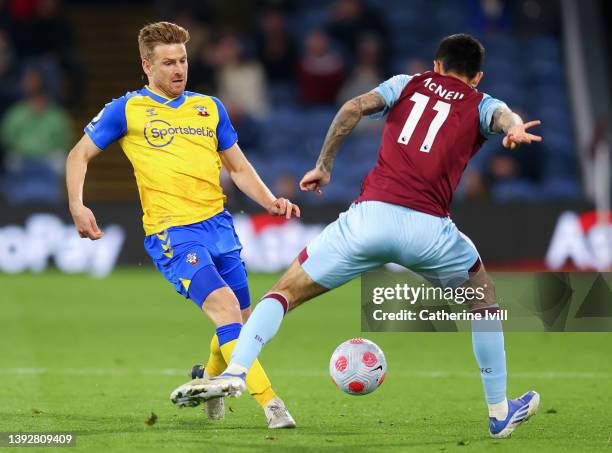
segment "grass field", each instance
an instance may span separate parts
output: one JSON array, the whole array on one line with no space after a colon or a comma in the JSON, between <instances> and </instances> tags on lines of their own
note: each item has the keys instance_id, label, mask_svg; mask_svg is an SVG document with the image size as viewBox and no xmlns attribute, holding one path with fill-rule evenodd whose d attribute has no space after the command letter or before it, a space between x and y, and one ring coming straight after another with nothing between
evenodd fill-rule
<instances>
[{"instance_id":1,"label":"grass field","mask_svg":"<svg viewBox=\"0 0 612 453\"><path fill-rule=\"evenodd\" d=\"M105 280L49 273L38 275L0 276L0 431L71 431L77 434L77 450L104 451L305 451L612 451L612 334L518 333L506 334L509 374L509 393L513 397L533 388L542 394L542 405L537 416L505 441L488 438L486 410L468 333L386 333L366 335L381 346L387 356L389 371L384 385L370 396L350 397L337 390L327 375L328 360L335 347L345 339L360 335L359 284L357 280L289 314L275 340L265 349L261 359L279 395L283 397L299 425L295 431L268 431L263 414L250 396L228 401L230 409L224 421L209 422L199 408L178 410L169 403L169 391L185 381L190 365L205 360L212 327L192 303L184 301L154 270L121 269ZM253 296L260 296L274 280L274 276L255 275L250 278ZM155 425L144 424L153 411L158 417Z\"/></svg>"}]
</instances>

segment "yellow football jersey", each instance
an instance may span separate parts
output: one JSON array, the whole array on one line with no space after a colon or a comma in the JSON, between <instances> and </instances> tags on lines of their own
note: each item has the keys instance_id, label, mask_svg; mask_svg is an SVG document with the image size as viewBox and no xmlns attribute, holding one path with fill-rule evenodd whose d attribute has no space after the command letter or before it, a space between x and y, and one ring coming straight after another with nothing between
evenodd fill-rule
<instances>
[{"instance_id":1,"label":"yellow football jersey","mask_svg":"<svg viewBox=\"0 0 612 453\"><path fill-rule=\"evenodd\" d=\"M86 127L85 131L100 150L117 140L133 166L143 210L143 222L145 233L149 235L160 232L169 227L196 223L214 216L224 209L225 198L220 183L221 160L218 153L230 148L237 140L237 135L222 104L217 98L186 91L177 99L168 99L154 92L148 86L111 101Z\"/></svg>"}]
</instances>

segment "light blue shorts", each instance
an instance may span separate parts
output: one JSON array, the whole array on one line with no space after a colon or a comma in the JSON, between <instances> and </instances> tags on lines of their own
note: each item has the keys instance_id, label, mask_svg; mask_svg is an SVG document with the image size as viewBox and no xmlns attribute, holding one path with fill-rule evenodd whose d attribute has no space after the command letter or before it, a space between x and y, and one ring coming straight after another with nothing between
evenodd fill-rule
<instances>
[{"instance_id":1,"label":"light blue shorts","mask_svg":"<svg viewBox=\"0 0 612 453\"><path fill-rule=\"evenodd\" d=\"M389 263L397 263L421 275L434 284L440 286L457 286L469 279L469 272L475 272L480 266L480 257L473 243L461 233L449 217L438 217L397 205L375 201L366 201L352 205L348 211L341 213L338 219L326 227L300 255L299 260L306 273L317 283L329 289L337 287L365 272Z\"/></svg>"}]
</instances>

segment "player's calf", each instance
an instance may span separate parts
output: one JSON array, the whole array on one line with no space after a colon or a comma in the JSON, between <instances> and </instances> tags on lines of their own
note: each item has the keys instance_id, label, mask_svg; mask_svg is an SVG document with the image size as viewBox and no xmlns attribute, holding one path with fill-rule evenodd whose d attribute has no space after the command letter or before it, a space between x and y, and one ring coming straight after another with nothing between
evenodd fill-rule
<instances>
[{"instance_id":1,"label":"player's calf","mask_svg":"<svg viewBox=\"0 0 612 453\"><path fill-rule=\"evenodd\" d=\"M294 260L287 270L262 299L265 300L266 296L271 293L281 293L287 302L286 311L292 310L303 303L315 297L328 291L328 289L316 283L312 279L303 269L299 258Z\"/></svg>"},{"instance_id":2,"label":"player's calf","mask_svg":"<svg viewBox=\"0 0 612 453\"><path fill-rule=\"evenodd\" d=\"M241 324L242 318L240 307L235 295L229 287L225 286L212 291L207 297L202 305L202 309L213 322L216 327L236 323Z\"/></svg>"},{"instance_id":3,"label":"player's calf","mask_svg":"<svg viewBox=\"0 0 612 453\"><path fill-rule=\"evenodd\" d=\"M473 288L475 294L483 294L483 298L473 298L469 300L470 308L472 310L478 310L497 304L496 297L495 283L485 269L479 259L474 268L477 264L477 271L469 273L469 280L462 285L464 288Z\"/></svg>"}]
</instances>

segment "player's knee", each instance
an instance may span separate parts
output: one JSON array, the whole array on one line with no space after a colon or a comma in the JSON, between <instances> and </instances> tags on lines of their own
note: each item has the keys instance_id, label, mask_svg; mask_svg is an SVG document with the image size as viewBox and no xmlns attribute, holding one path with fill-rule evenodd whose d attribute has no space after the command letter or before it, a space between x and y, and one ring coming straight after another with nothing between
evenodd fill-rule
<instances>
[{"instance_id":1,"label":"player's knee","mask_svg":"<svg viewBox=\"0 0 612 453\"><path fill-rule=\"evenodd\" d=\"M220 288L228 286L218 273L214 265L210 264L199 269L194 275L189 283L188 290L189 298L201 308L203 304L209 298L211 294Z\"/></svg>"},{"instance_id":2,"label":"player's knee","mask_svg":"<svg viewBox=\"0 0 612 453\"><path fill-rule=\"evenodd\" d=\"M469 286L475 289L475 293L480 296L472 299L471 304L472 309L483 307L497 303L496 296L495 284L493 280L487 272L481 269L477 274L470 279Z\"/></svg>"},{"instance_id":3,"label":"player's knee","mask_svg":"<svg viewBox=\"0 0 612 453\"><path fill-rule=\"evenodd\" d=\"M229 287L225 286L212 291L204 301L202 305L203 310L213 322L216 325L224 325L230 323L242 323L242 320L240 308L238 301Z\"/></svg>"},{"instance_id":4,"label":"player's knee","mask_svg":"<svg viewBox=\"0 0 612 453\"><path fill-rule=\"evenodd\" d=\"M189 285L188 291L190 299L194 301L212 320L216 324L227 322L241 322L240 307L239 303L231 289L227 286L225 281L221 278L214 265L209 265L202 268L195 273Z\"/></svg>"},{"instance_id":5,"label":"player's knee","mask_svg":"<svg viewBox=\"0 0 612 453\"><path fill-rule=\"evenodd\" d=\"M244 309L241 309L241 315L242 323L245 324L248 320L250 316L251 312L251 308L250 306Z\"/></svg>"}]
</instances>

